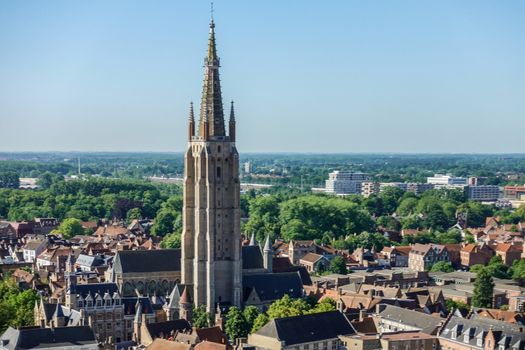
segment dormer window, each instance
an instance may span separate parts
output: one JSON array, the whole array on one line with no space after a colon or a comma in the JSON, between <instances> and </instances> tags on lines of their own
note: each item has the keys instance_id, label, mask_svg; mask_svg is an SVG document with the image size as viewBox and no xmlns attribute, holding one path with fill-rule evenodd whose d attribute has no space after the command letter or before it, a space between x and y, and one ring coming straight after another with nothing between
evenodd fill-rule
<instances>
[{"instance_id":1,"label":"dormer window","mask_svg":"<svg viewBox=\"0 0 525 350\"><path fill-rule=\"evenodd\" d=\"M99 299L96 300L96 305L97 307L101 307L102 305L102 301Z\"/></svg>"}]
</instances>

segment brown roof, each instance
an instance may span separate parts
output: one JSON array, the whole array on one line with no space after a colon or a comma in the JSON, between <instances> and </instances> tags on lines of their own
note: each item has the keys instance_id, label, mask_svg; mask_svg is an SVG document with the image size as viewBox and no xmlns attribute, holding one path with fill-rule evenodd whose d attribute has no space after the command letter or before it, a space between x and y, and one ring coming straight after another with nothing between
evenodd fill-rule
<instances>
[{"instance_id":1,"label":"brown roof","mask_svg":"<svg viewBox=\"0 0 525 350\"><path fill-rule=\"evenodd\" d=\"M495 250L499 252L505 252L505 253L513 251L516 252L523 250L518 247L514 245L507 243L501 243L497 245Z\"/></svg>"},{"instance_id":2,"label":"brown roof","mask_svg":"<svg viewBox=\"0 0 525 350\"><path fill-rule=\"evenodd\" d=\"M367 334L373 333L372 334L378 333L377 328L373 319L373 318L369 317L365 317L362 321L355 320L351 322L357 332Z\"/></svg>"},{"instance_id":3,"label":"brown roof","mask_svg":"<svg viewBox=\"0 0 525 350\"><path fill-rule=\"evenodd\" d=\"M228 343L227 339L222 331L219 326L217 326L213 327L196 329L195 331L201 341L207 341L222 344L226 344Z\"/></svg>"},{"instance_id":4,"label":"brown roof","mask_svg":"<svg viewBox=\"0 0 525 350\"><path fill-rule=\"evenodd\" d=\"M315 263L318 261L323 258L323 256L318 254L313 253L309 252L311 253L308 253L299 260L311 263Z\"/></svg>"},{"instance_id":5,"label":"brown roof","mask_svg":"<svg viewBox=\"0 0 525 350\"><path fill-rule=\"evenodd\" d=\"M192 345L188 344L181 343L160 338L156 338L150 345L145 348L148 350L190 350L192 347Z\"/></svg>"},{"instance_id":6,"label":"brown roof","mask_svg":"<svg viewBox=\"0 0 525 350\"><path fill-rule=\"evenodd\" d=\"M94 235L101 236L105 236L103 235L109 236L128 235L130 232L127 228L119 226L100 226L102 227L98 227L94 234Z\"/></svg>"},{"instance_id":7,"label":"brown roof","mask_svg":"<svg viewBox=\"0 0 525 350\"><path fill-rule=\"evenodd\" d=\"M221 344L207 341L203 341L195 345L194 349L197 350L228 350L232 348L231 346L226 344Z\"/></svg>"}]
</instances>

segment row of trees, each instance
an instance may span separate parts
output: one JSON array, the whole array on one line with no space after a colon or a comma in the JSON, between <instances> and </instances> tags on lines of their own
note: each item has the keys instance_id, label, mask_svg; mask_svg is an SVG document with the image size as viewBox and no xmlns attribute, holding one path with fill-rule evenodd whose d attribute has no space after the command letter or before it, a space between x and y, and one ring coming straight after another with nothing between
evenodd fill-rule
<instances>
[{"instance_id":1,"label":"row of trees","mask_svg":"<svg viewBox=\"0 0 525 350\"><path fill-rule=\"evenodd\" d=\"M336 309L334 299L326 298L318 303L313 299L308 298L298 299L293 299L286 295L280 299L271 304L266 312L261 312L254 306L246 306L243 311L237 307L231 307L226 315L225 332L228 337L232 341L240 337L245 337L249 334L257 331L271 320L278 318L303 315L328 311L332 311ZM212 326L214 321L212 317L208 314L203 306L201 306L193 309L193 318L192 322L193 326L199 328Z\"/></svg>"}]
</instances>

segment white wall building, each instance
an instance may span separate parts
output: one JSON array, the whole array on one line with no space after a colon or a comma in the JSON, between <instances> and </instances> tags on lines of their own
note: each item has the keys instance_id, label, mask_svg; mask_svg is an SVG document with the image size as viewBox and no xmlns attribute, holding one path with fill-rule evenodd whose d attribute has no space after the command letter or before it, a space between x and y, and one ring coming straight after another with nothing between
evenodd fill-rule
<instances>
[{"instance_id":1,"label":"white wall building","mask_svg":"<svg viewBox=\"0 0 525 350\"><path fill-rule=\"evenodd\" d=\"M478 186L467 186L466 191L467 196L469 200L482 201L494 201L498 200L500 193L499 186L493 185L480 185Z\"/></svg>"},{"instance_id":2,"label":"white wall building","mask_svg":"<svg viewBox=\"0 0 525 350\"><path fill-rule=\"evenodd\" d=\"M340 171L334 171L329 174L329 179L325 183L325 189L326 193L336 194L340 195L351 194L361 194L362 183L368 181L369 179L368 175L363 173L359 173Z\"/></svg>"}]
</instances>

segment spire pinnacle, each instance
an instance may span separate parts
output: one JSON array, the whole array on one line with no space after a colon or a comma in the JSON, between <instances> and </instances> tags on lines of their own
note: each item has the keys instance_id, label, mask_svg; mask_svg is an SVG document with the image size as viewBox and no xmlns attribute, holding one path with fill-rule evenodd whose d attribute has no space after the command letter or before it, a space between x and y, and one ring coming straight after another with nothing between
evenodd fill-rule
<instances>
[{"instance_id":1,"label":"spire pinnacle","mask_svg":"<svg viewBox=\"0 0 525 350\"><path fill-rule=\"evenodd\" d=\"M193 102L190 102L189 120L190 122L194 122L195 121L194 114L194 109Z\"/></svg>"},{"instance_id":2,"label":"spire pinnacle","mask_svg":"<svg viewBox=\"0 0 525 350\"><path fill-rule=\"evenodd\" d=\"M235 121L234 105L234 101L232 99L231 103L230 116L230 122Z\"/></svg>"},{"instance_id":3,"label":"spire pinnacle","mask_svg":"<svg viewBox=\"0 0 525 350\"><path fill-rule=\"evenodd\" d=\"M270 236L271 235L267 235L265 243L263 250L265 252L269 252L271 251Z\"/></svg>"}]
</instances>

